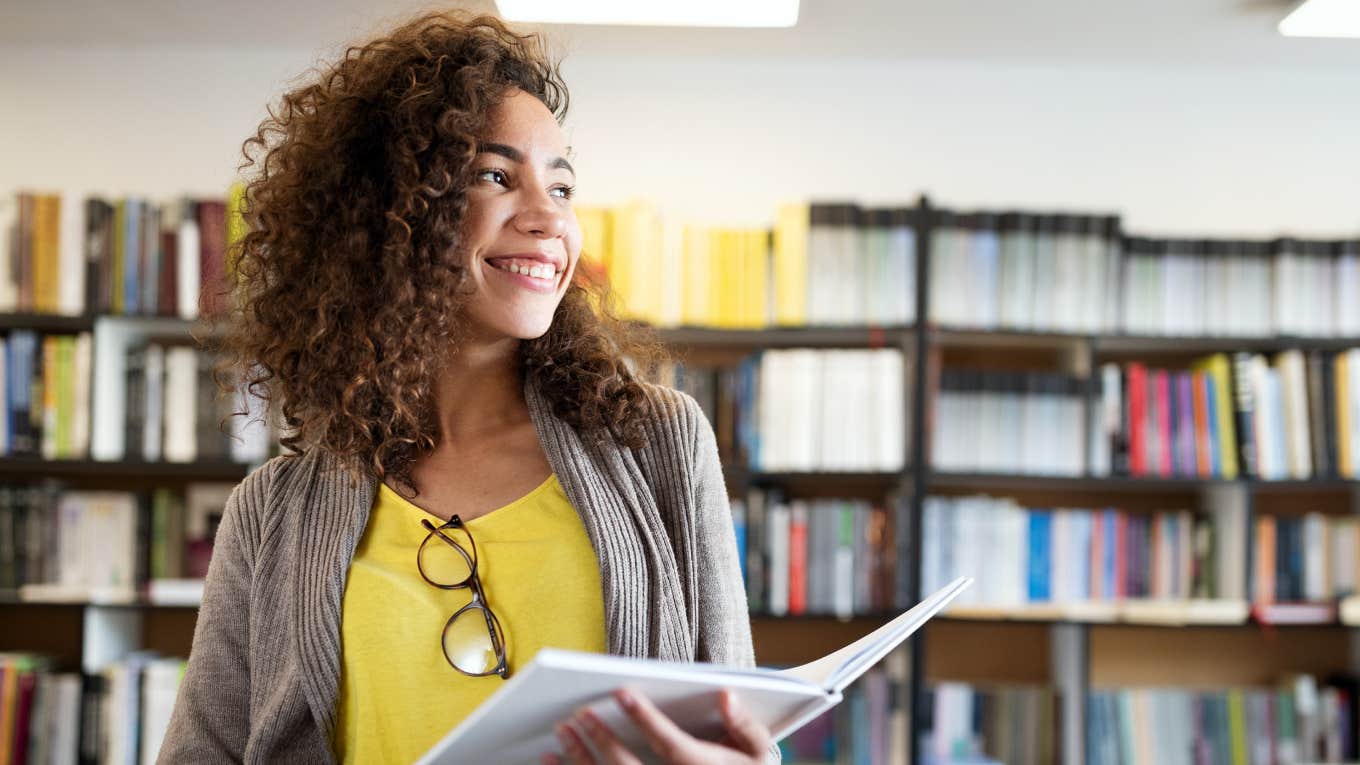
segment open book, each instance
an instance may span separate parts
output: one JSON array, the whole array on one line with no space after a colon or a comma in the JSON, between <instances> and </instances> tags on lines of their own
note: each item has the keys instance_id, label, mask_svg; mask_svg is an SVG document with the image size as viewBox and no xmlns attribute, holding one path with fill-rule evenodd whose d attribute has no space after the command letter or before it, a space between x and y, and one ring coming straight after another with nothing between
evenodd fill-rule
<instances>
[{"instance_id":1,"label":"open book","mask_svg":"<svg viewBox=\"0 0 1360 765\"><path fill-rule=\"evenodd\" d=\"M538 763L543 752L560 752L553 727L587 704L641 758L651 751L609 694L625 685L646 695L683 728L699 738L718 740L726 730L713 694L725 687L737 692L746 711L767 725L776 740L781 740L841 701L843 690L907 638L973 582L962 576L872 633L814 662L782 671L630 658L545 648L419 760L417 765L440 765L471 762Z\"/></svg>"}]
</instances>

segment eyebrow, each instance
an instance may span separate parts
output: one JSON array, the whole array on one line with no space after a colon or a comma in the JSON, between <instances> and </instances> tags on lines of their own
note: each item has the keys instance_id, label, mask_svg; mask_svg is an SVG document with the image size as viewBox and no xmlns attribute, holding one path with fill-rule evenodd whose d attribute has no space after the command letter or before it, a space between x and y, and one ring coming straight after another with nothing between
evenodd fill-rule
<instances>
[{"instance_id":1,"label":"eyebrow","mask_svg":"<svg viewBox=\"0 0 1360 765\"><path fill-rule=\"evenodd\" d=\"M478 153L489 153L498 155L517 163L523 163L525 159L523 153L511 146L492 142L486 142L478 145ZM574 168L566 158L558 156L548 163L549 169L563 169L575 176Z\"/></svg>"}]
</instances>

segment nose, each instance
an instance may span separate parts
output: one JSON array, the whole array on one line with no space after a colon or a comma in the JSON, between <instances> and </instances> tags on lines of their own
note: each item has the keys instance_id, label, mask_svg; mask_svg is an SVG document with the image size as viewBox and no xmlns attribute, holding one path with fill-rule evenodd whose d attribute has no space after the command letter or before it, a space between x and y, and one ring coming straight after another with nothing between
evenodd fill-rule
<instances>
[{"instance_id":1,"label":"nose","mask_svg":"<svg viewBox=\"0 0 1360 765\"><path fill-rule=\"evenodd\" d=\"M531 192L514 219L514 226L520 233L542 239L559 238L565 234L567 227L567 218L566 211L560 203L543 191Z\"/></svg>"}]
</instances>

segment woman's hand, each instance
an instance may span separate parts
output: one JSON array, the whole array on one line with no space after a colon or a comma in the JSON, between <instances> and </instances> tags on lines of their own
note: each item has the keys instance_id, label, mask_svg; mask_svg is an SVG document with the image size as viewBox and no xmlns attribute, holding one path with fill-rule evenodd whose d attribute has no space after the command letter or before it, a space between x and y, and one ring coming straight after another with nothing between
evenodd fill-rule
<instances>
[{"instance_id":1,"label":"woman's hand","mask_svg":"<svg viewBox=\"0 0 1360 765\"><path fill-rule=\"evenodd\" d=\"M671 765L756 765L764 761L771 743L771 734L765 725L745 714L734 693L725 690L720 693L719 707L728 730L721 744L697 739L680 728L645 697L625 689L614 693L616 702L643 734L652 750L660 760ZM566 755L566 761L572 765L636 765L640 759L625 747L596 714L586 708L576 713L570 720L558 726L557 734ZM542 759L543 765L562 765L563 759L554 754L545 754ZM598 758L592 754L591 747L600 754Z\"/></svg>"}]
</instances>

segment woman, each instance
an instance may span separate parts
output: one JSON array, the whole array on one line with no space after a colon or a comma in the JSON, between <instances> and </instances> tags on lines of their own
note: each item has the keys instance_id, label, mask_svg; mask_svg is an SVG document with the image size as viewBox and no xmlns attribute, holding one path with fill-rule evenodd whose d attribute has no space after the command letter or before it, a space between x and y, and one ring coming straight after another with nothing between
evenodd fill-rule
<instances>
[{"instance_id":1,"label":"woman","mask_svg":"<svg viewBox=\"0 0 1360 765\"><path fill-rule=\"evenodd\" d=\"M189 661L160 761L411 762L546 645L627 655L750 665L752 648L723 478L711 429L692 397L641 381L629 370L648 350L611 319L577 275L582 238L570 204L574 175L559 122L567 106L567 90L533 38L515 36L496 20L431 13L347 54L318 81L290 93L244 148L259 171L246 191L247 232L234 268L237 306L227 344L252 389L282 411L291 451L252 472L232 493L219 531ZM723 693L728 736L720 743L695 740L636 694L617 698L663 760L687 763L746 763L778 759L768 731ZM558 727L562 755L545 753L544 762L634 762L643 752L628 752L594 716L579 713Z\"/></svg>"}]
</instances>

